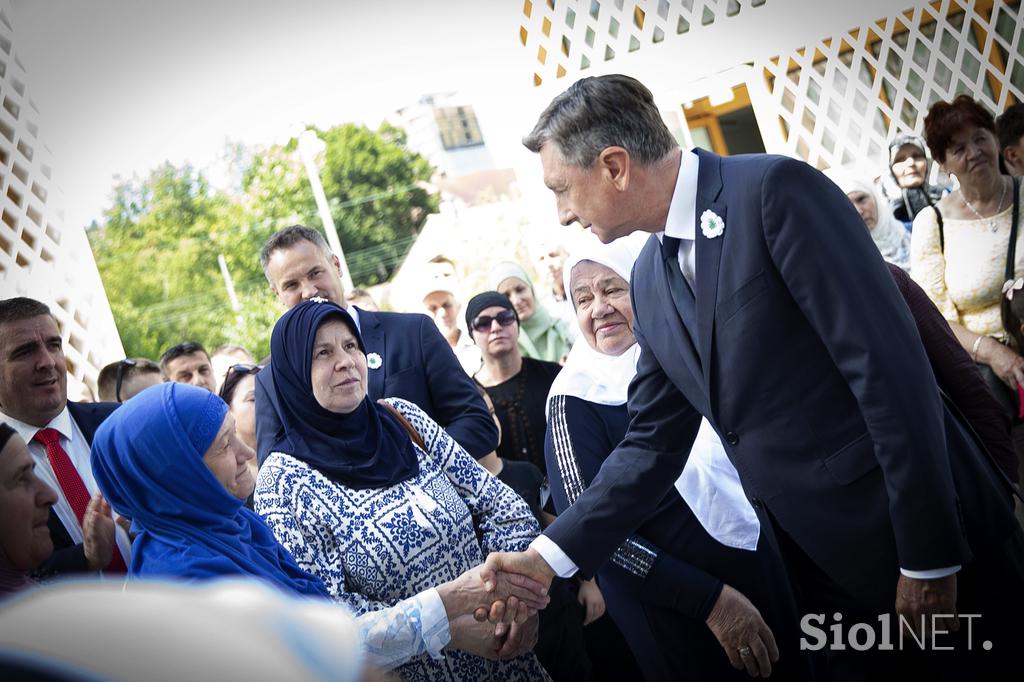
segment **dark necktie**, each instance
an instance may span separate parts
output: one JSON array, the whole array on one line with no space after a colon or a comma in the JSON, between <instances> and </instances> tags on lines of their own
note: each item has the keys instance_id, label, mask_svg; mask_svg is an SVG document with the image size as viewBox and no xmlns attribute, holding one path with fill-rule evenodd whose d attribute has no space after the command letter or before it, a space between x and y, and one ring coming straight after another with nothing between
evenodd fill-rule
<instances>
[{"instance_id":1,"label":"dark necktie","mask_svg":"<svg viewBox=\"0 0 1024 682\"><path fill-rule=\"evenodd\" d=\"M678 260L678 256L681 240L665 235L662 242L662 251L668 276L672 300L689 334L695 349L698 340L695 297L694 292L681 270Z\"/></svg>"},{"instance_id":2,"label":"dark necktie","mask_svg":"<svg viewBox=\"0 0 1024 682\"><path fill-rule=\"evenodd\" d=\"M82 525L91 496L70 458L60 443L60 433L52 428L45 428L38 431L32 439L45 446L50 464L60 486L80 525ZM109 572L126 573L126 566L115 541L111 560L105 571Z\"/></svg>"}]
</instances>

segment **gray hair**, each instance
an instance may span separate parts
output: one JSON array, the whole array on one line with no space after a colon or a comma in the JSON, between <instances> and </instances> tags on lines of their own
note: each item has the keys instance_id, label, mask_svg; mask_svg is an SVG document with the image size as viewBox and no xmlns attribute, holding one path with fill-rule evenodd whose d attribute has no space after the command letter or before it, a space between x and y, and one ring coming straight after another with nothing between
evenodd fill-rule
<instances>
[{"instance_id":1,"label":"gray hair","mask_svg":"<svg viewBox=\"0 0 1024 682\"><path fill-rule=\"evenodd\" d=\"M649 90L637 80L624 75L613 74L581 79L555 98L540 116L532 132L523 139L523 145L537 154L548 140L555 144L565 162L581 168L589 168L602 151L612 145L627 149L631 158L642 165L650 165L661 160L679 146L664 122Z\"/></svg>"},{"instance_id":2,"label":"gray hair","mask_svg":"<svg viewBox=\"0 0 1024 682\"><path fill-rule=\"evenodd\" d=\"M310 242L319 248L325 255L330 256L332 252L325 238L319 231L300 225L294 225L274 233L263 246L260 253L260 261L265 276L270 284L274 284L270 277L268 270L268 265L270 258L276 251L290 248L302 241Z\"/></svg>"}]
</instances>

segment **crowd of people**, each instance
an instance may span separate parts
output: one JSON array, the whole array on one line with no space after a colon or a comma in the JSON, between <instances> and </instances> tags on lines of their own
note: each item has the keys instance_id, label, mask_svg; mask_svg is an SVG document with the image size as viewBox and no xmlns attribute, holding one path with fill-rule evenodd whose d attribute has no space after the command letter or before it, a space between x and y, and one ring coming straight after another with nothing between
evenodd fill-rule
<instances>
[{"instance_id":1,"label":"crowd of people","mask_svg":"<svg viewBox=\"0 0 1024 682\"><path fill-rule=\"evenodd\" d=\"M420 311L381 312L367 291L343 291L340 263L319 231L297 224L273 234L256 257L284 312L270 331L270 355L258 361L242 346L184 339L153 360L136 356L110 363L98 374L98 403L70 401L61 330L46 304L29 298L0 299L0 594L0 647L18 640L4 610L46 608L47 583L71 576L125 584L128 595L221 579L258 581L262 589L245 598L297 613L315 601L299 628L337 617L339 640L357 634L359 675L418 680L726 680L768 675L785 680L856 680L893 676L971 679L1005 669L1024 633L1024 534L1020 493L1024 438L1013 438L1024 415L1024 245L1018 228L1024 155L1024 104L995 117L967 95L931 107L921 137L901 133L889 146L889 165L871 178L840 170L827 177L799 161L767 155L727 158L678 148L645 86L623 75L581 79L551 103L523 143L538 156L563 224L590 228L571 245L544 249L536 269L549 281L538 287L525 264L503 261L487 272L488 289L461 301L455 264L441 253L427 263ZM857 645L851 625L873 626L889 615L900 646ZM45 664L0 657L0 671Z\"/></svg>"}]
</instances>

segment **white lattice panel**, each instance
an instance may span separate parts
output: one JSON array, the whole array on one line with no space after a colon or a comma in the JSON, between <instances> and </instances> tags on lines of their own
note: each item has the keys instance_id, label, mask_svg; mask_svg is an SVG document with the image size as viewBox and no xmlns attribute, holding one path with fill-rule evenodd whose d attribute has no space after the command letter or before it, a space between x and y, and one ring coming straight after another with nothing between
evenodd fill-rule
<instances>
[{"instance_id":1,"label":"white lattice panel","mask_svg":"<svg viewBox=\"0 0 1024 682\"><path fill-rule=\"evenodd\" d=\"M538 85L571 74L576 77L585 76L592 65L614 60L617 56L634 53L645 47L692 34L706 27L744 12L756 11L769 0L642 0L629 2L624 0L524 0L519 33L520 42L534 58L533 84Z\"/></svg>"},{"instance_id":2,"label":"white lattice panel","mask_svg":"<svg viewBox=\"0 0 1024 682\"><path fill-rule=\"evenodd\" d=\"M29 78L24 65L18 57L10 3L0 0L0 297L29 296L49 304L60 325L71 372L94 389L96 376L105 363L123 357L123 350L83 226L68 228L56 203L51 154L43 142L37 121L40 114L30 96Z\"/></svg>"},{"instance_id":3,"label":"white lattice panel","mask_svg":"<svg viewBox=\"0 0 1024 682\"><path fill-rule=\"evenodd\" d=\"M966 92L997 114L1015 102L1024 101L1024 38L1021 31L1021 5L1015 1L975 2L944 0L867 22L848 31L811 42L787 54L755 62L755 73L762 74L767 96L764 100L772 110L757 112L777 119L781 128L781 152L804 158L820 168L855 163L883 165L887 140L900 131L921 132L929 105Z\"/></svg>"}]
</instances>

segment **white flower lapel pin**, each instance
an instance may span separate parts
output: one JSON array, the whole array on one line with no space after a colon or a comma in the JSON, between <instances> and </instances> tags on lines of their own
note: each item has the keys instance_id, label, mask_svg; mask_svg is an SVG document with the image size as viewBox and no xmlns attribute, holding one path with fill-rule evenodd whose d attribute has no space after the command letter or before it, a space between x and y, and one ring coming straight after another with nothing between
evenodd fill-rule
<instances>
[{"instance_id":1,"label":"white flower lapel pin","mask_svg":"<svg viewBox=\"0 0 1024 682\"><path fill-rule=\"evenodd\" d=\"M705 238L712 239L719 237L724 233L725 223L723 219L717 214L710 210L705 210L702 214L700 220L701 231Z\"/></svg>"},{"instance_id":2,"label":"white flower lapel pin","mask_svg":"<svg viewBox=\"0 0 1024 682\"><path fill-rule=\"evenodd\" d=\"M367 364L368 368L374 370L379 369L382 365L382 358L378 353L372 352L366 355L367 360Z\"/></svg>"},{"instance_id":3,"label":"white flower lapel pin","mask_svg":"<svg viewBox=\"0 0 1024 682\"><path fill-rule=\"evenodd\" d=\"M1012 301L1014 296L1015 292L1024 289L1024 278L1019 278L1015 280L1007 280L1002 287L1002 292L1009 301Z\"/></svg>"}]
</instances>

